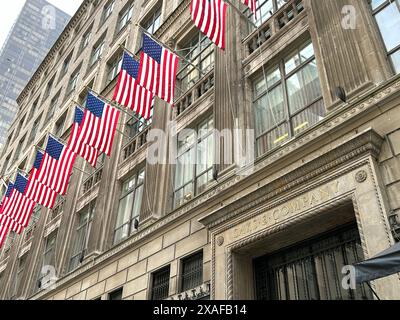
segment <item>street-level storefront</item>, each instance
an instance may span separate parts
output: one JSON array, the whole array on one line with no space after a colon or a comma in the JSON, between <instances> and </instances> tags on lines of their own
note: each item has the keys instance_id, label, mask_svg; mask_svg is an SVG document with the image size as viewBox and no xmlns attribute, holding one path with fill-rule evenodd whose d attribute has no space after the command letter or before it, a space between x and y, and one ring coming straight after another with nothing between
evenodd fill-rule
<instances>
[{"instance_id":1,"label":"street-level storefront","mask_svg":"<svg viewBox=\"0 0 400 320\"><path fill-rule=\"evenodd\" d=\"M371 130L367 130L348 141L342 142L303 166L285 174L280 179L287 181L286 185L276 181L271 181L262 186L258 181L258 190L249 193L237 202L233 201L228 205L209 214L200 220L210 231L212 243L212 262L211 297L217 299L311 300L325 300L374 299L372 292L368 285L357 286L355 290L343 289L342 282L344 276L342 268L368 258L392 245L394 241L388 223L388 209L384 192L380 185L379 169L376 164L376 158L380 151L381 137ZM383 299L394 299L400 296L399 280L396 275L370 283L372 287Z\"/></svg>"}]
</instances>

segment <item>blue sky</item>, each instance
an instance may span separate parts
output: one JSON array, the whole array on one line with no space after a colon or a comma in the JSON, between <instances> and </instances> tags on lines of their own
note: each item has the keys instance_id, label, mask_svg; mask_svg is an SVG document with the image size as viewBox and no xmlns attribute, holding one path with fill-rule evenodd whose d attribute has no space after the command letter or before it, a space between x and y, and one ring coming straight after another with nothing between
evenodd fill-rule
<instances>
[{"instance_id":1,"label":"blue sky","mask_svg":"<svg viewBox=\"0 0 400 320\"><path fill-rule=\"evenodd\" d=\"M10 1L7 1L7 4L3 6L3 10L0 10L0 22L1 20L0 29L0 49L3 44L12 26L24 4L26 0L14 0ZM76 11L79 7L83 0L47 0L47 1L66 12L72 16Z\"/></svg>"}]
</instances>

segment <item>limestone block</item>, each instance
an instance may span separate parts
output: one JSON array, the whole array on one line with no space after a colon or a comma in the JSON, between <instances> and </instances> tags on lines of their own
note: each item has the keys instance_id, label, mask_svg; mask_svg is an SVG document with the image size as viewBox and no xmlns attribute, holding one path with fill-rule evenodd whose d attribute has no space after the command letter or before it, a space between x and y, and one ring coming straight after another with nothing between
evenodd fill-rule
<instances>
[{"instance_id":1,"label":"limestone block","mask_svg":"<svg viewBox=\"0 0 400 320\"><path fill-rule=\"evenodd\" d=\"M381 172L384 183L387 185L400 181L400 159L396 158L392 158L392 159L385 161L381 166Z\"/></svg>"},{"instance_id":2,"label":"limestone block","mask_svg":"<svg viewBox=\"0 0 400 320\"><path fill-rule=\"evenodd\" d=\"M95 273L85 278L82 282L81 291L85 290L94 285L97 283L98 276L98 272Z\"/></svg>"},{"instance_id":3,"label":"limestone block","mask_svg":"<svg viewBox=\"0 0 400 320\"><path fill-rule=\"evenodd\" d=\"M137 250L133 251L135 252L130 253L122 258L118 261L118 265L117 272L118 272L127 268L131 266L136 263L138 259L138 255L139 251Z\"/></svg>"},{"instance_id":4,"label":"limestone block","mask_svg":"<svg viewBox=\"0 0 400 320\"><path fill-rule=\"evenodd\" d=\"M129 296L133 294L137 294L137 293L146 289L147 289L148 283L149 275L146 274L128 283L124 286L123 293L123 298Z\"/></svg>"},{"instance_id":5,"label":"limestone block","mask_svg":"<svg viewBox=\"0 0 400 320\"><path fill-rule=\"evenodd\" d=\"M162 237L159 238L144 245L140 248L139 255L139 261L144 259L148 257L161 250L162 248Z\"/></svg>"},{"instance_id":6,"label":"limestone block","mask_svg":"<svg viewBox=\"0 0 400 320\"><path fill-rule=\"evenodd\" d=\"M175 246L170 246L169 248L165 249L154 255L148 258L147 271L150 272L166 264L174 259L175 250Z\"/></svg>"},{"instance_id":7,"label":"limestone block","mask_svg":"<svg viewBox=\"0 0 400 320\"><path fill-rule=\"evenodd\" d=\"M107 278L108 278L113 275L117 272L117 269L118 261L115 262L107 266L99 271L99 277L98 281L101 281Z\"/></svg>"},{"instance_id":8,"label":"limestone block","mask_svg":"<svg viewBox=\"0 0 400 320\"><path fill-rule=\"evenodd\" d=\"M163 244L164 248L169 246L186 237L189 236L190 232L190 221L187 221L187 222L175 228L164 235L164 240Z\"/></svg>"},{"instance_id":9,"label":"limestone block","mask_svg":"<svg viewBox=\"0 0 400 320\"><path fill-rule=\"evenodd\" d=\"M147 264L147 260L144 260L134 265L128 269L128 272L127 281L130 281L139 277L146 273Z\"/></svg>"},{"instance_id":10,"label":"limestone block","mask_svg":"<svg viewBox=\"0 0 400 320\"><path fill-rule=\"evenodd\" d=\"M204 229L200 231L183 240L182 240L176 244L176 257L180 257L201 248L203 246L208 243L208 230Z\"/></svg>"},{"instance_id":11,"label":"limestone block","mask_svg":"<svg viewBox=\"0 0 400 320\"><path fill-rule=\"evenodd\" d=\"M67 289L66 297L67 299L71 298L71 297L76 295L81 291L81 287L82 283L80 282L77 283L71 286Z\"/></svg>"},{"instance_id":12,"label":"limestone block","mask_svg":"<svg viewBox=\"0 0 400 320\"><path fill-rule=\"evenodd\" d=\"M104 294L105 290L105 281L103 281L99 283L92 287L87 290L86 299L87 300L92 300Z\"/></svg>"},{"instance_id":13,"label":"limestone block","mask_svg":"<svg viewBox=\"0 0 400 320\"><path fill-rule=\"evenodd\" d=\"M107 279L106 281L106 285L105 289L107 293L108 292L122 286L126 281L127 277L127 270L124 270Z\"/></svg>"}]
</instances>

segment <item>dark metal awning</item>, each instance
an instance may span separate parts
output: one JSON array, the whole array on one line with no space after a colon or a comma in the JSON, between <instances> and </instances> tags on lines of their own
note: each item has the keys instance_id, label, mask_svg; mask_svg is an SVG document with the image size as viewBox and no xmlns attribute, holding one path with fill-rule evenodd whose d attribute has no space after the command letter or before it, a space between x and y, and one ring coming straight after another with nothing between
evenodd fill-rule
<instances>
[{"instance_id":1,"label":"dark metal awning","mask_svg":"<svg viewBox=\"0 0 400 320\"><path fill-rule=\"evenodd\" d=\"M356 279L356 283L359 284L370 281L389 276L394 274L400 272L400 243L398 243L372 258L360 263L354 265L355 269Z\"/></svg>"}]
</instances>

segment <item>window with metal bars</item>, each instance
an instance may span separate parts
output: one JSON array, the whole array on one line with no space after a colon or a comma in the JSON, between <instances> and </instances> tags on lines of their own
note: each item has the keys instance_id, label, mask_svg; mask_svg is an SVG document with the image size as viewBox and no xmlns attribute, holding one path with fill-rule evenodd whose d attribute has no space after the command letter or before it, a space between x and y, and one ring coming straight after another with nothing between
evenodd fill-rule
<instances>
[{"instance_id":1,"label":"window with metal bars","mask_svg":"<svg viewBox=\"0 0 400 320\"><path fill-rule=\"evenodd\" d=\"M116 300L122 300L123 288L121 288L119 289L114 291L109 294L109 299L107 299L111 301Z\"/></svg>"},{"instance_id":2,"label":"window with metal bars","mask_svg":"<svg viewBox=\"0 0 400 320\"><path fill-rule=\"evenodd\" d=\"M199 286L203 283L203 253L202 251L182 260L181 291L182 292L195 288Z\"/></svg>"},{"instance_id":3,"label":"window with metal bars","mask_svg":"<svg viewBox=\"0 0 400 320\"><path fill-rule=\"evenodd\" d=\"M344 290L341 284L342 278L341 270L343 266L353 264L363 260L363 254L357 226L351 226L343 229L339 229L318 237L310 239L302 243L276 253L259 258L254 260L254 272L256 299L261 300L352 300L373 299L370 289L364 285L358 285L356 290Z\"/></svg>"},{"instance_id":4,"label":"window with metal bars","mask_svg":"<svg viewBox=\"0 0 400 320\"><path fill-rule=\"evenodd\" d=\"M152 284L151 299L154 300L161 300L166 299L169 295L169 290L170 270L170 266L169 266L153 273L152 279Z\"/></svg>"}]
</instances>

